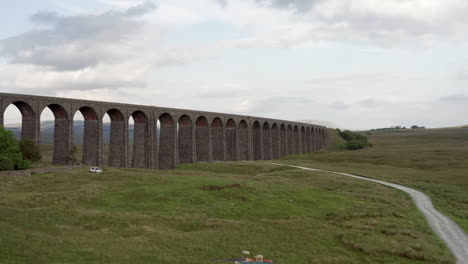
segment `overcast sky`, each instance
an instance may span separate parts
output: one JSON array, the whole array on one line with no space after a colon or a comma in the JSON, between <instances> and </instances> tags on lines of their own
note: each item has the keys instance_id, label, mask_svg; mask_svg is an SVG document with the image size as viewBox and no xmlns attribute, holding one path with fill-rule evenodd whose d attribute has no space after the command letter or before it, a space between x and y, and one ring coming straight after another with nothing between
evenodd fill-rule
<instances>
[{"instance_id":1,"label":"overcast sky","mask_svg":"<svg viewBox=\"0 0 468 264\"><path fill-rule=\"evenodd\" d=\"M0 91L184 108L261 116L291 120L319 120L331 122L342 128L359 129L416 124L431 127L441 127L468 124L468 0L192 0L133 1L129 0L37 0L3 1L0 11Z\"/></svg>"}]
</instances>

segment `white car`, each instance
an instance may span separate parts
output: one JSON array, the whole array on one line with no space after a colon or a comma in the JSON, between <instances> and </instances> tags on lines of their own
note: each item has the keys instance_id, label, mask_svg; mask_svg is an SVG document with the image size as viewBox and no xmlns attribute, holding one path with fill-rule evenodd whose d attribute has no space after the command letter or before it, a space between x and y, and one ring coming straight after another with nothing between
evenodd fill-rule
<instances>
[{"instance_id":1,"label":"white car","mask_svg":"<svg viewBox=\"0 0 468 264\"><path fill-rule=\"evenodd\" d=\"M96 167L91 167L89 171L92 173L102 173L103 172L100 168Z\"/></svg>"}]
</instances>

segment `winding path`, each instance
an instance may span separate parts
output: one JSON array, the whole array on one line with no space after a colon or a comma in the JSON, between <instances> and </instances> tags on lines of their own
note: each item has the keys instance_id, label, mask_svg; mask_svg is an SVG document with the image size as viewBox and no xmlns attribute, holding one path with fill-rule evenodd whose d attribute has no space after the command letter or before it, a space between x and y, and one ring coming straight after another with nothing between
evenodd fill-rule
<instances>
[{"instance_id":1,"label":"winding path","mask_svg":"<svg viewBox=\"0 0 468 264\"><path fill-rule=\"evenodd\" d=\"M351 174L317 169L298 166L275 163L270 163L275 165L291 167L297 168L305 170L327 172L373 182L388 186L401 190L410 195L416 206L425 216L434 232L442 239L455 257L458 264L468 264L468 236L457 224L434 208L430 198L428 196L421 192L408 187L384 181L359 176Z\"/></svg>"}]
</instances>

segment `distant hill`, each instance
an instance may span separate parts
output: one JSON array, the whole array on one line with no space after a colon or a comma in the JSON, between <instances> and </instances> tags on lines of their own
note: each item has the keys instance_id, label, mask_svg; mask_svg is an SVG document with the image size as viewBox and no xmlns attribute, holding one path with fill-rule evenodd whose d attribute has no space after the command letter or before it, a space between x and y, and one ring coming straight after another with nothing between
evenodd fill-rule
<instances>
[{"instance_id":1,"label":"distant hill","mask_svg":"<svg viewBox=\"0 0 468 264\"><path fill-rule=\"evenodd\" d=\"M52 120L50 121L45 121L41 122L41 140L40 140L42 144L53 144L54 126L54 121ZM83 142L84 121L75 120L73 126L74 124L74 144L82 144ZM9 124L4 126L6 129L12 131L17 139L21 139L21 124ZM110 127L110 123L103 123L104 144L109 144ZM133 124L129 124L129 136L131 142L133 139Z\"/></svg>"}]
</instances>

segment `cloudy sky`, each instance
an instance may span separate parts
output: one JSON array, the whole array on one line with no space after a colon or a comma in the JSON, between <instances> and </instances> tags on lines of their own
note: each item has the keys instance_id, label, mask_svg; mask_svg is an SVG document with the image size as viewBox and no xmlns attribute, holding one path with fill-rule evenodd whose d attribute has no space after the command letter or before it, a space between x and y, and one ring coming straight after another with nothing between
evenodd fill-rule
<instances>
[{"instance_id":1,"label":"cloudy sky","mask_svg":"<svg viewBox=\"0 0 468 264\"><path fill-rule=\"evenodd\" d=\"M468 1L464 0L164 0L147 1L131 0L44 0L40 1L17 0L2 2L0 34L0 91L184 108L262 116L292 120L318 120L331 122L342 128L361 129L398 125L409 126L415 124L436 127L468 124Z\"/></svg>"}]
</instances>

